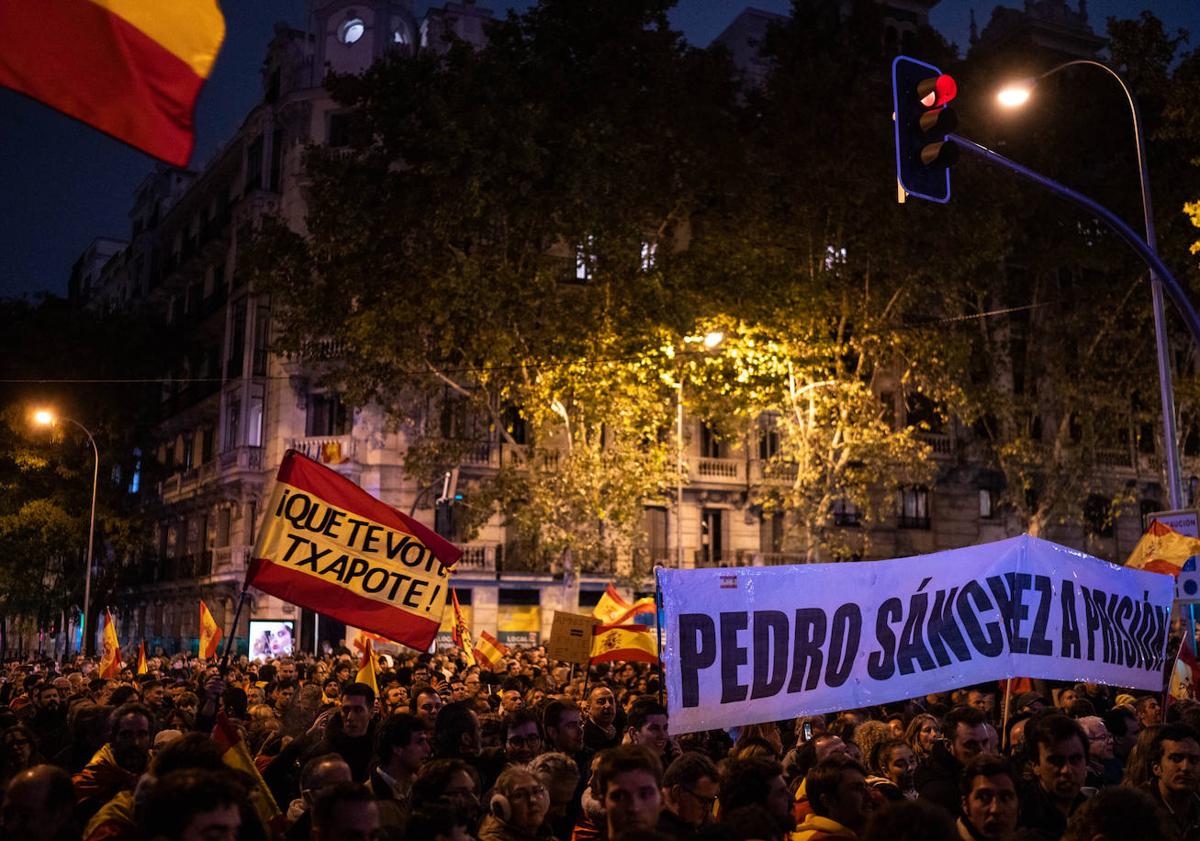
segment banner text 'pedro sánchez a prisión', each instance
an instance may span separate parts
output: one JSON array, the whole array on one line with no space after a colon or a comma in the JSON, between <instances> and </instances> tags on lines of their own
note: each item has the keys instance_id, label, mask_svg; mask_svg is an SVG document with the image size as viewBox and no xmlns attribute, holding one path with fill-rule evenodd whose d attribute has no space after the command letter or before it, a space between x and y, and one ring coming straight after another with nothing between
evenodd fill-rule
<instances>
[{"instance_id":1,"label":"banner text 'pedro s\u00e1nchez a prisi\u00f3n'","mask_svg":"<svg viewBox=\"0 0 1200 841\"><path fill-rule=\"evenodd\" d=\"M1025 536L973 547L890 561L731 569L658 570L666 618L665 665L672 730L688 732L880 704L1010 676L1089 682L1160 691L1175 581L1169 576L1121 568L1059 545Z\"/></svg>"},{"instance_id":2,"label":"banner text 'pedro s\u00e1nchez a prisi\u00f3n'","mask_svg":"<svg viewBox=\"0 0 1200 841\"><path fill-rule=\"evenodd\" d=\"M428 528L378 500L341 475L296 452L289 450L281 464L247 577L248 584L280 598L417 649L427 650L436 634L449 594L447 567L457 561L461 551Z\"/></svg>"}]
</instances>

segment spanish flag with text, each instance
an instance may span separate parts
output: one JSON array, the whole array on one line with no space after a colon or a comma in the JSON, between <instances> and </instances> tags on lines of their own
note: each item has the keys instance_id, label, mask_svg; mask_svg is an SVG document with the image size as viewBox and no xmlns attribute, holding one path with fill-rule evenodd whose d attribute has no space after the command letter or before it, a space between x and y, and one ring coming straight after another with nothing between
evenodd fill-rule
<instances>
[{"instance_id":1,"label":"spanish flag with text","mask_svg":"<svg viewBox=\"0 0 1200 841\"><path fill-rule=\"evenodd\" d=\"M225 36L225 22L217 0L6 0L0 3L0 85L23 93L174 166L187 166L194 144L194 110L202 86L210 74Z\"/></svg>"},{"instance_id":2,"label":"spanish flag with text","mask_svg":"<svg viewBox=\"0 0 1200 841\"><path fill-rule=\"evenodd\" d=\"M283 458L248 570L245 585L420 651L429 649L438 630L449 596L449 568L458 560L462 551L422 524L377 499L340 474L290 449Z\"/></svg>"}]
</instances>

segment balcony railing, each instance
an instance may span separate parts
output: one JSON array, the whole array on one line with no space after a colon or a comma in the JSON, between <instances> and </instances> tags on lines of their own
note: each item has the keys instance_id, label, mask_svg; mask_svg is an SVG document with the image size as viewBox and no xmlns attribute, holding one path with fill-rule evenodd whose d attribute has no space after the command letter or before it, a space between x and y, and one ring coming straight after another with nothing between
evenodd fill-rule
<instances>
[{"instance_id":1,"label":"balcony railing","mask_svg":"<svg viewBox=\"0 0 1200 841\"><path fill-rule=\"evenodd\" d=\"M738 459L722 458L700 457L697 467L697 474L700 479L710 482L735 482L740 481L744 462Z\"/></svg>"},{"instance_id":2,"label":"balcony railing","mask_svg":"<svg viewBox=\"0 0 1200 841\"><path fill-rule=\"evenodd\" d=\"M253 547L245 545L231 545L212 549L212 573L218 573L244 570L248 562Z\"/></svg>"},{"instance_id":3,"label":"balcony railing","mask_svg":"<svg viewBox=\"0 0 1200 841\"><path fill-rule=\"evenodd\" d=\"M954 452L954 442L953 437L949 434L943 433L926 432L917 434L917 438L931 447L934 458L946 458L952 456Z\"/></svg>"},{"instance_id":4,"label":"balcony railing","mask_svg":"<svg viewBox=\"0 0 1200 841\"><path fill-rule=\"evenodd\" d=\"M335 466L352 463L355 459L356 453L356 441L352 435L341 435L339 436L310 436L302 438L290 439L289 447L314 460L331 466Z\"/></svg>"},{"instance_id":5,"label":"balcony railing","mask_svg":"<svg viewBox=\"0 0 1200 841\"><path fill-rule=\"evenodd\" d=\"M257 471L262 469L263 447L243 446L234 448L222 453L220 457L220 467L222 471L231 471L240 470Z\"/></svg>"},{"instance_id":6,"label":"balcony railing","mask_svg":"<svg viewBox=\"0 0 1200 841\"><path fill-rule=\"evenodd\" d=\"M753 481L777 484L793 484L797 478L798 466L794 463L771 460L764 460L758 459L751 462L751 476Z\"/></svg>"},{"instance_id":7,"label":"balcony railing","mask_svg":"<svg viewBox=\"0 0 1200 841\"><path fill-rule=\"evenodd\" d=\"M478 544L464 546L462 555L454 568L463 572L495 572L497 568L497 560L502 554L503 547L499 544Z\"/></svg>"}]
</instances>

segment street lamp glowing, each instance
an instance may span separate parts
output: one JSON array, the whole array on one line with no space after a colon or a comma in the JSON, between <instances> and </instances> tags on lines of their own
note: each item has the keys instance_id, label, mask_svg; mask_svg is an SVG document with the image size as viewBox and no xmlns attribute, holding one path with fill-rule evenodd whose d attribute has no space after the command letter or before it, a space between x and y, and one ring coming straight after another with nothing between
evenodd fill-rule
<instances>
[{"instance_id":1,"label":"street lamp glowing","mask_svg":"<svg viewBox=\"0 0 1200 841\"><path fill-rule=\"evenodd\" d=\"M33 417L34 422L41 426L53 426L56 419L54 413L49 410L43 409L34 412Z\"/></svg>"},{"instance_id":2,"label":"street lamp glowing","mask_svg":"<svg viewBox=\"0 0 1200 841\"><path fill-rule=\"evenodd\" d=\"M1032 85L1026 82L1021 82L1007 86L1000 91L997 96L997 100L1001 106L1012 108L1023 106L1029 99L1032 91Z\"/></svg>"},{"instance_id":3,"label":"street lamp glowing","mask_svg":"<svg viewBox=\"0 0 1200 841\"><path fill-rule=\"evenodd\" d=\"M723 332L717 331L707 333L704 337L703 342L705 349L711 350L715 348L723 342L724 336Z\"/></svg>"}]
</instances>

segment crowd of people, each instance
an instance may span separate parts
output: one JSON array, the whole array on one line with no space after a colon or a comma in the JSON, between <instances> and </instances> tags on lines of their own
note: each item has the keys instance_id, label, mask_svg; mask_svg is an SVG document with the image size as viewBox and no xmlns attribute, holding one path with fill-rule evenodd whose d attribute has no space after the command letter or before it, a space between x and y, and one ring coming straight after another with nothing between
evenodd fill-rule
<instances>
[{"instance_id":1,"label":"crowd of people","mask_svg":"<svg viewBox=\"0 0 1200 841\"><path fill-rule=\"evenodd\" d=\"M93 661L8 660L0 676L0 786L0 837L38 841L211 841L309 838L324 841L743 841L823 841L830 839L965 841L1130 839L1200 841L1200 704L1183 700L1164 708L1158 695L1132 694L1093 684L1045 686L1014 695L997 685L976 686L890 705L698 733L673 734L655 669L639 664L604 664L574 671L536 648L512 652L495 671L469 666L454 653L388 658L373 687L356 679L357 663L350 654L231 662L226 670L181 656L150 660L148 674L97 678ZM230 742L240 740L253 767L230 762Z\"/></svg>"}]
</instances>

